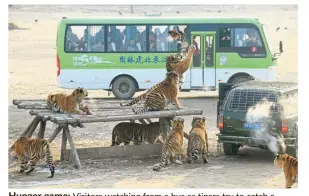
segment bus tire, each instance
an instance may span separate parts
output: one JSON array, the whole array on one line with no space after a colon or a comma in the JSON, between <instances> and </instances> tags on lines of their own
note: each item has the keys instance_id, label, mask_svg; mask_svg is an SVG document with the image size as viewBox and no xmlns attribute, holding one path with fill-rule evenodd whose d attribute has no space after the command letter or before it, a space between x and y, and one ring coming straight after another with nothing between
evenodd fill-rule
<instances>
[{"instance_id":1,"label":"bus tire","mask_svg":"<svg viewBox=\"0 0 309 196\"><path fill-rule=\"evenodd\" d=\"M136 83L133 78L132 78L128 76L121 76L117 78L113 81L112 86L112 91L115 97L119 99L128 99L132 98L136 91L137 90Z\"/></svg>"},{"instance_id":2,"label":"bus tire","mask_svg":"<svg viewBox=\"0 0 309 196\"><path fill-rule=\"evenodd\" d=\"M251 80L253 80L248 77L250 76L242 75L238 75L240 76L236 76L236 77L232 79L231 83L234 85L239 83L246 82Z\"/></svg>"}]
</instances>

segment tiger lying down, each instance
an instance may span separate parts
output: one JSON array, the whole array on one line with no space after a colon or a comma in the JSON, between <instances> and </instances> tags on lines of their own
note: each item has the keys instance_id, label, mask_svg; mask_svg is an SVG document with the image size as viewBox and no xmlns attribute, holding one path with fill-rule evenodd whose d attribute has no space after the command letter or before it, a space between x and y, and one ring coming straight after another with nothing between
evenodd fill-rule
<instances>
[{"instance_id":1,"label":"tiger lying down","mask_svg":"<svg viewBox=\"0 0 309 196\"><path fill-rule=\"evenodd\" d=\"M68 94L62 93L57 93L49 94L46 100L49 109L54 110L52 111L62 113L83 114L92 115L94 114L91 110L89 106L88 106L83 103L84 99L84 98L88 96L88 91L83 88L79 87L75 89L74 89L72 93L67 95Z\"/></svg>"},{"instance_id":2,"label":"tiger lying down","mask_svg":"<svg viewBox=\"0 0 309 196\"><path fill-rule=\"evenodd\" d=\"M162 145L163 141L159 138L161 136L162 132L160 128L160 124L159 122L155 122L148 124L133 123L127 122L121 122L116 125L113 129L112 134L112 142L111 146L117 146L121 144L122 143L124 143L124 145L129 145L130 141L132 141L134 145L139 145L142 143L146 142L150 144L161 143Z\"/></svg>"}]
</instances>

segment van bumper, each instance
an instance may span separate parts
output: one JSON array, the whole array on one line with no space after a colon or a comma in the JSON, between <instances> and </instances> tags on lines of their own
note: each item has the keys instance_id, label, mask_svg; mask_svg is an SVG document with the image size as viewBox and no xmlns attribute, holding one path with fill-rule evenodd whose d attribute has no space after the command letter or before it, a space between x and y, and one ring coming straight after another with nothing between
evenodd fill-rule
<instances>
[{"instance_id":1,"label":"van bumper","mask_svg":"<svg viewBox=\"0 0 309 196\"><path fill-rule=\"evenodd\" d=\"M266 145L271 141L269 140L263 139L251 137L235 136L222 135L220 132L219 134L217 134L219 144L220 143L231 143L245 145L251 146ZM292 147L292 148L296 146L295 144L296 138L294 137L287 137L283 139L286 145L286 147Z\"/></svg>"}]
</instances>

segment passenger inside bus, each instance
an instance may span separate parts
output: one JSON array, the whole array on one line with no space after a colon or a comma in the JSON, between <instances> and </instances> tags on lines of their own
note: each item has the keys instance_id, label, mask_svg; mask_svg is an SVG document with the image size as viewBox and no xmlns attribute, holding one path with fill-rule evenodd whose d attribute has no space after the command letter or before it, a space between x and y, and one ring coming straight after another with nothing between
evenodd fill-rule
<instances>
[{"instance_id":1,"label":"passenger inside bus","mask_svg":"<svg viewBox=\"0 0 309 196\"><path fill-rule=\"evenodd\" d=\"M199 47L200 43L200 42L198 43L196 39L197 36L193 36L193 45L194 45L196 49L193 55L193 67L200 67L201 62L200 51Z\"/></svg>"},{"instance_id":2,"label":"passenger inside bus","mask_svg":"<svg viewBox=\"0 0 309 196\"><path fill-rule=\"evenodd\" d=\"M116 28L116 26L112 25L114 26L110 26L110 31L108 35L108 51L121 51L123 48L123 44L124 36L120 31L120 30Z\"/></svg>"},{"instance_id":3,"label":"passenger inside bus","mask_svg":"<svg viewBox=\"0 0 309 196\"><path fill-rule=\"evenodd\" d=\"M126 51L141 51L141 45L140 41L141 33L138 31L136 26L132 25L127 25L129 26L126 26L123 32L124 37L125 35L125 40L124 47Z\"/></svg>"},{"instance_id":4,"label":"passenger inside bus","mask_svg":"<svg viewBox=\"0 0 309 196\"><path fill-rule=\"evenodd\" d=\"M252 28L251 28L247 30L248 38L246 40L246 46L249 47L258 46L256 47L261 46L262 46L261 40L259 39L259 35L258 35L256 30Z\"/></svg>"},{"instance_id":5,"label":"passenger inside bus","mask_svg":"<svg viewBox=\"0 0 309 196\"><path fill-rule=\"evenodd\" d=\"M95 39L95 43L92 47L92 51L104 51L104 26L102 26L100 30L96 33L94 39Z\"/></svg>"},{"instance_id":6,"label":"passenger inside bus","mask_svg":"<svg viewBox=\"0 0 309 196\"><path fill-rule=\"evenodd\" d=\"M78 39L77 35L73 33L71 28L69 25L67 28L66 40L66 44L65 45L66 51L78 51L79 48L78 48L80 40Z\"/></svg>"},{"instance_id":7,"label":"passenger inside bus","mask_svg":"<svg viewBox=\"0 0 309 196\"><path fill-rule=\"evenodd\" d=\"M94 37L95 36L92 36L89 32L87 27L84 31L84 33L80 40L81 41L80 48L79 47L80 51L91 51L91 47L95 44Z\"/></svg>"}]
</instances>

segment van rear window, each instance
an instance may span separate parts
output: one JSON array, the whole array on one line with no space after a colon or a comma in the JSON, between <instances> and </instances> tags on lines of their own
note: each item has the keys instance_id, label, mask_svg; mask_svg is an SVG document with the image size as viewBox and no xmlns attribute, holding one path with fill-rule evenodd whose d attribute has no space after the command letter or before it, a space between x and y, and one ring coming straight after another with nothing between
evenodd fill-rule
<instances>
[{"instance_id":1,"label":"van rear window","mask_svg":"<svg viewBox=\"0 0 309 196\"><path fill-rule=\"evenodd\" d=\"M278 94L273 91L263 90L259 90L253 89L255 90L243 89L238 89L233 92L233 93L228 101L228 106L229 110L246 111L251 107L256 105L258 103L267 102L271 102L276 103L278 100ZM278 111L280 107L276 106L278 104L275 104L271 109L271 110L276 111Z\"/></svg>"}]
</instances>

